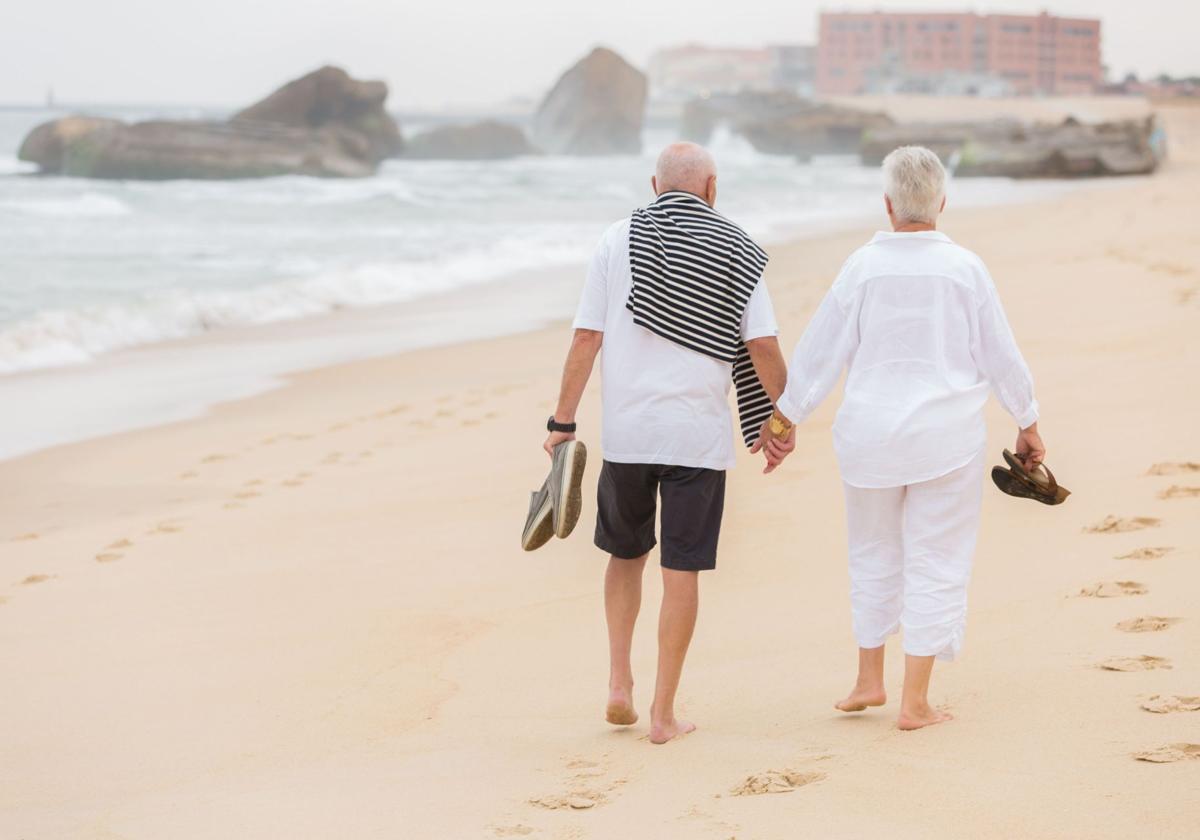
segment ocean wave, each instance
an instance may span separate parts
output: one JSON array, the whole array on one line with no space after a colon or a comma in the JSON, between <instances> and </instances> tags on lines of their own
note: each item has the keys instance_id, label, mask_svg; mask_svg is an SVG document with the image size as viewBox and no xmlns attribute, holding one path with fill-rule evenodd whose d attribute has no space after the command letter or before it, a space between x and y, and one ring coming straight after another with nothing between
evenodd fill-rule
<instances>
[{"instance_id":1,"label":"ocean wave","mask_svg":"<svg viewBox=\"0 0 1200 840\"><path fill-rule=\"evenodd\" d=\"M307 278L237 290L168 291L118 304L43 311L0 330L0 374L86 363L105 353L198 335L226 327L259 325L320 315L341 309L399 303L469 287L528 270L585 261L589 243L508 240L493 247L441 261L423 263L365 264L339 270L329 270Z\"/></svg>"},{"instance_id":2,"label":"ocean wave","mask_svg":"<svg viewBox=\"0 0 1200 840\"><path fill-rule=\"evenodd\" d=\"M113 196L92 192L86 192L77 195L58 197L44 197L0 200L0 210L30 216L60 218L104 218L129 215L133 210L128 204Z\"/></svg>"}]
</instances>

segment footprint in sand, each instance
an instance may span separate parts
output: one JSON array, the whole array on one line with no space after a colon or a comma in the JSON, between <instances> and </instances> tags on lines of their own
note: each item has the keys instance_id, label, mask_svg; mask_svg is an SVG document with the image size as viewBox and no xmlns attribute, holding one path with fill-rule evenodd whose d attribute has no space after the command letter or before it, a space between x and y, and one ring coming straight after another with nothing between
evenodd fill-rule
<instances>
[{"instance_id":1,"label":"footprint in sand","mask_svg":"<svg viewBox=\"0 0 1200 840\"><path fill-rule=\"evenodd\" d=\"M201 463L205 464L218 462L220 461L227 460L233 456L219 453L214 453L205 456L201 459Z\"/></svg>"},{"instance_id":2,"label":"footprint in sand","mask_svg":"<svg viewBox=\"0 0 1200 840\"><path fill-rule=\"evenodd\" d=\"M321 463L326 464L336 464L342 459L343 453L339 451L334 451L329 453L322 459Z\"/></svg>"},{"instance_id":3,"label":"footprint in sand","mask_svg":"<svg viewBox=\"0 0 1200 840\"><path fill-rule=\"evenodd\" d=\"M377 419L382 419L386 417L393 416L403 413L409 410L409 406L405 404L399 404L378 412L373 416Z\"/></svg>"},{"instance_id":4,"label":"footprint in sand","mask_svg":"<svg viewBox=\"0 0 1200 840\"><path fill-rule=\"evenodd\" d=\"M532 827L521 824L509 826L493 826L492 829L495 836L502 837L525 836L531 834L534 830Z\"/></svg>"},{"instance_id":5,"label":"footprint in sand","mask_svg":"<svg viewBox=\"0 0 1200 840\"><path fill-rule=\"evenodd\" d=\"M260 497L264 494L254 490L246 490L238 492L234 496L235 499L247 499Z\"/></svg>"},{"instance_id":6,"label":"footprint in sand","mask_svg":"<svg viewBox=\"0 0 1200 840\"><path fill-rule=\"evenodd\" d=\"M1200 696L1160 695L1152 695L1140 703L1140 707L1149 712L1161 714L1166 713L1200 711Z\"/></svg>"},{"instance_id":7,"label":"footprint in sand","mask_svg":"<svg viewBox=\"0 0 1200 840\"><path fill-rule=\"evenodd\" d=\"M1180 618L1155 616L1141 616L1117 622L1115 628L1124 632L1156 632L1165 630L1180 620Z\"/></svg>"},{"instance_id":8,"label":"footprint in sand","mask_svg":"<svg viewBox=\"0 0 1200 840\"><path fill-rule=\"evenodd\" d=\"M39 539L39 534L33 532L29 532L15 536L10 540L14 542L31 541Z\"/></svg>"},{"instance_id":9,"label":"footprint in sand","mask_svg":"<svg viewBox=\"0 0 1200 840\"><path fill-rule=\"evenodd\" d=\"M146 532L149 535L157 535L177 533L183 530L182 526L176 523L167 521L158 523L154 528Z\"/></svg>"},{"instance_id":10,"label":"footprint in sand","mask_svg":"<svg viewBox=\"0 0 1200 840\"><path fill-rule=\"evenodd\" d=\"M243 508L247 505L241 502L225 502L222 507L225 509L234 509Z\"/></svg>"},{"instance_id":11,"label":"footprint in sand","mask_svg":"<svg viewBox=\"0 0 1200 840\"><path fill-rule=\"evenodd\" d=\"M338 422L340 423L335 423L327 427L327 432L338 432L350 428L351 424L348 422Z\"/></svg>"},{"instance_id":12,"label":"footprint in sand","mask_svg":"<svg viewBox=\"0 0 1200 840\"><path fill-rule=\"evenodd\" d=\"M1158 559L1173 551L1173 547L1165 546L1160 547L1145 547L1137 549L1125 554L1116 556L1115 559L1124 560L1145 560Z\"/></svg>"},{"instance_id":13,"label":"footprint in sand","mask_svg":"<svg viewBox=\"0 0 1200 840\"><path fill-rule=\"evenodd\" d=\"M1162 523L1160 519L1149 517L1137 517L1121 518L1110 515L1099 523L1083 528L1086 533L1120 533L1140 530L1152 527L1156 527Z\"/></svg>"},{"instance_id":14,"label":"footprint in sand","mask_svg":"<svg viewBox=\"0 0 1200 840\"><path fill-rule=\"evenodd\" d=\"M1187 461L1188 462L1163 462L1157 463L1151 466L1148 471L1148 475L1175 475L1200 472L1200 463Z\"/></svg>"},{"instance_id":15,"label":"footprint in sand","mask_svg":"<svg viewBox=\"0 0 1200 840\"><path fill-rule=\"evenodd\" d=\"M1099 662L1097 667L1104 670L1123 672L1130 672L1148 670L1171 669L1172 665L1167 658L1147 655L1128 657L1114 656Z\"/></svg>"},{"instance_id":16,"label":"footprint in sand","mask_svg":"<svg viewBox=\"0 0 1200 840\"><path fill-rule=\"evenodd\" d=\"M53 578L53 575L39 574L31 574L25 578L19 583L22 585L31 585L47 581Z\"/></svg>"},{"instance_id":17,"label":"footprint in sand","mask_svg":"<svg viewBox=\"0 0 1200 840\"><path fill-rule=\"evenodd\" d=\"M565 792L528 799L529 803L538 807L553 810L583 810L607 803L611 794L623 785L627 780L609 778L608 768L600 762L576 757L566 762L566 769L570 772Z\"/></svg>"},{"instance_id":18,"label":"footprint in sand","mask_svg":"<svg viewBox=\"0 0 1200 840\"><path fill-rule=\"evenodd\" d=\"M1091 597L1102 598L1139 595L1145 594L1149 591L1145 585L1135 581L1106 581L1082 588L1077 594L1082 597Z\"/></svg>"},{"instance_id":19,"label":"footprint in sand","mask_svg":"<svg viewBox=\"0 0 1200 840\"><path fill-rule=\"evenodd\" d=\"M178 478L182 480L187 480L197 478L199 474L196 470L189 470L179 474Z\"/></svg>"},{"instance_id":20,"label":"footprint in sand","mask_svg":"<svg viewBox=\"0 0 1200 840\"><path fill-rule=\"evenodd\" d=\"M1188 743L1173 743L1133 754L1134 759L1155 763L1167 763L1200 758L1200 744Z\"/></svg>"},{"instance_id":21,"label":"footprint in sand","mask_svg":"<svg viewBox=\"0 0 1200 840\"><path fill-rule=\"evenodd\" d=\"M96 555L94 559L98 562L103 563L113 562L119 560L123 557L123 554L116 552L103 552Z\"/></svg>"},{"instance_id":22,"label":"footprint in sand","mask_svg":"<svg viewBox=\"0 0 1200 840\"><path fill-rule=\"evenodd\" d=\"M787 769L783 770L770 770L748 776L731 790L733 796L744 796L791 792L798 788L826 778L824 773L812 771L806 772Z\"/></svg>"},{"instance_id":23,"label":"footprint in sand","mask_svg":"<svg viewBox=\"0 0 1200 840\"><path fill-rule=\"evenodd\" d=\"M1172 485L1165 490L1161 491L1157 496L1161 499L1194 498L1200 497L1200 487L1192 486Z\"/></svg>"}]
</instances>

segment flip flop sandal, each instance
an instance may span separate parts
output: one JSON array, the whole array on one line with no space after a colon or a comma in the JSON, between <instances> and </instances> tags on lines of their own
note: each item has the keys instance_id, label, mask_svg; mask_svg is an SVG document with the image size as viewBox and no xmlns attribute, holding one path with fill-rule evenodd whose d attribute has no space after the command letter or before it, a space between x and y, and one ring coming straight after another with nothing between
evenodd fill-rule
<instances>
[{"instance_id":1,"label":"flip flop sandal","mask_svg":"<svg viewBox=\"0 0 1200 840\"><path fill-rule=\"evenodd\" d=\"M1059 485L1050 470L1042 463L1030 472L1024 465L1021 459L1006 448L1002 454L1010 469L998 466L993 468L991 474L993 481L1002 492L1015 497L1033 499L1047 505L1059 505L1070 495L1070 491Z\"/></svg>"}]
</instances>

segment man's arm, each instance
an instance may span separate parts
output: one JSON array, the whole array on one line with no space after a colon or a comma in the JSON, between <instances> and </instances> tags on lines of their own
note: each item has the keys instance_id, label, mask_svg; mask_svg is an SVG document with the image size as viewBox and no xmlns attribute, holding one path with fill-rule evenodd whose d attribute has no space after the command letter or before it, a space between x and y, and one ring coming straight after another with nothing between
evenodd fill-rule
<instances>
[{"instance_id":1,"label":"man's arm","mask_svg":"<svg viewBox=\"0 0 1200 840\"><path fill-rule=\"evenodd\" d=\"M776 336L766 336L747 341L746 345L758 378L774 404L786 388L787 376L786 365Z\"/></svg>"},{"instance_id":2,"label":"man's arm","mask_svg":"<svg viewBox=\"0 0 1200 840\"><path fill-rule=\"evenodd\" d=\"M554 415L555 421L561 423L574 423L579 404L593 368L595 359L601 348L603 339L603 332L585 329L576 329L572 341L564 366L557 405ZM543 447L552 457L554 447L561 442L575 439L575 434L566 432L550 432Z\"/></svg>"},{"instance_id":3,"label":"man's arm","mask_svg":"<svg viewBox=\"0 0 1200 840\"><path fill-rule=\"evenodd\" d=\"M766 336L747 341L746 345L757 375L772 403L776 403L784 391L787 383L787 368L776 336ZM763 450L767 463L763 473L771 473L795 447L794 434L790 432L783 438L773 438L768 434L769 420L765 422L759 439L751 450L754 453ZM770 445L764 448L764 442Z\"/></svg>"}]
</instances>

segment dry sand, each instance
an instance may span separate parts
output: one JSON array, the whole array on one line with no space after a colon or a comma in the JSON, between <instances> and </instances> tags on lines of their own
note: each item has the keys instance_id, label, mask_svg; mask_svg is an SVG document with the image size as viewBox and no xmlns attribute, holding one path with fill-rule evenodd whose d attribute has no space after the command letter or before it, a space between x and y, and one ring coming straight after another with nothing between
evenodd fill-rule
<instances>
[{"instance_id":1,"label":"dry sand","mask_svg":"<svg viewBox=\"0 0 1200 840\"><path fill-rule=\"evenodd\" d=\"M528 493L546 470L539 429L552 404L567 328L341 366L296 377L288 388L219 409L199 420L54 449L0 465L0 837L7 838L796 838L1081 838L1194 836L1200 815L1200 639L1200 499L1168 488L1200 486L1200 345L1200 108L1167 113L1175 159L1160 175L1082 191L1036 206L948 212L943 229L987 259L1038 382L1050 463L1073 497L1055 509L986 491L965 657L935 671L933 698L954 711L954 722L911 734L894 729L900 658L889 661L890 706L850 716L831 709L853 680L840 486L828 438L835 398L800 430L798 455L769 477L746 455L732 475L718 571L703 576L701 617L679 699L698 732L664 748L647 744L645 724L616 730L603 723L606 671L600 555L590 544L596 460L589 467L586 513L575 536L526 556L517 545ZM863 229L775 249L769 277L789 349L846 254L871 234ZM638 703L645 713L653 676L657 576L652 573L635 649ZM598 455L598 388L591 387L580 418L583 437ZM1013 425L992 406L990 450L1012 445Z\"/></svg>"}]
</instances>

